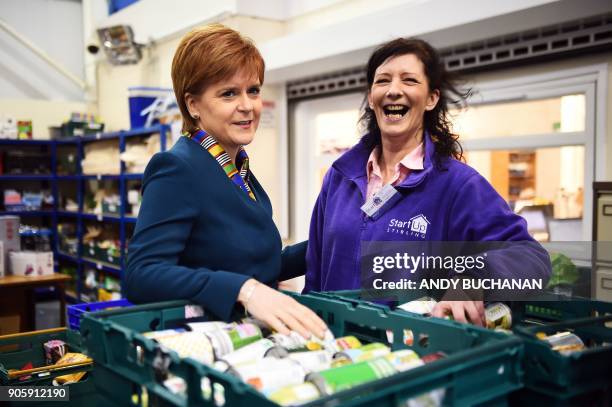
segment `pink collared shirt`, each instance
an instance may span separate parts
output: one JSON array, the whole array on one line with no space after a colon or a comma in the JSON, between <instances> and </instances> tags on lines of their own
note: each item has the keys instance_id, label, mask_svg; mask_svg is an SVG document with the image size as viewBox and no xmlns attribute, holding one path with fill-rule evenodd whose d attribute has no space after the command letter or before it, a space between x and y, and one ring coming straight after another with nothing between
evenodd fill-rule
<instances>
[{"instance_id":1,"label":"pink collared shirt","mask_svg":"<svg viewBox=\"0 0 612 407\"><path fill-rule=\"evenodd\" d=\"M394 185L398 185L407 177L411 170L422 170L424 155L423 143L421 143L404 157L396 166L394 174L389 184ZM378 158L380 151L380 146L376 146L370 155L367 164L367 174L368 180L366 201L383 188L382 172L378 163Z\"/></svg>"}]
</instances>

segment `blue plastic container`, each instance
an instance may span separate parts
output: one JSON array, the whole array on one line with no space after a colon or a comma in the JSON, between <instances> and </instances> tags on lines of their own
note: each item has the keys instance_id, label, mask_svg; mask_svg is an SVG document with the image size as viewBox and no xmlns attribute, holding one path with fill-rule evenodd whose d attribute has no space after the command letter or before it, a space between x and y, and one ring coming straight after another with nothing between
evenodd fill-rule
<instances>
[{"instance_id":1,"label":"blue plastic container","mask_svg":"<svg viewBox=\"0 0 612 407\"><path fill-rule=\"evenodd\" d=\"M173 94L173 90L168 88L144 87L130 87L128 90L129 100L130 122L131 129L141 128L145 127L148 115L142 115L142 112L153 104L159 98L165 98ZM157 122L155 121L149 124L152 125L157 124Z\"/></svg>"},{"instance_id":2,"label":"blue plastic container","mask_svg":"<svg viewBox=\"0 0 612 407\"><path fill-rule=\"evenodd\" d=\"M128 307L134 305L125 299L102 302L77 304L67 307L69 320L69 325L70 329L77 331L80 329L80 324L81 318L84 313L100 311L112 308L117 308Z\"/></svg>"},{"instance_id":3,"label":"blue plastic container","mask_svg":"<svg viewBox=\"0 0 612 407\"><path fill-rule=\"evenodd\" d=\"M108 10L109 14L112 14L121 10L138 1L139 0L108 0Z\"/></svg>"}]
</instances>

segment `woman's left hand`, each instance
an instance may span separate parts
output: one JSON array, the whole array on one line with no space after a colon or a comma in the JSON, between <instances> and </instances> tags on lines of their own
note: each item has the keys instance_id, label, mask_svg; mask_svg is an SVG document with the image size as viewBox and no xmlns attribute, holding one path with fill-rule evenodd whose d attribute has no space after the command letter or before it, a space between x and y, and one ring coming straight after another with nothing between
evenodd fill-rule
<instances>
[{"instance_id":1,"label":"woman's left hand","mask_svg":"<svg viewBox=\"0 0 612 407\"><path fill-rule=\"evenodd\" d=\"M486 326L485 320L484 305L483 301L441 301L437 303L432 312L432 316L442 318L448 315L452 316L454 320L464 323L471 323L478 326Z\"/></svg>"}]
</instances>

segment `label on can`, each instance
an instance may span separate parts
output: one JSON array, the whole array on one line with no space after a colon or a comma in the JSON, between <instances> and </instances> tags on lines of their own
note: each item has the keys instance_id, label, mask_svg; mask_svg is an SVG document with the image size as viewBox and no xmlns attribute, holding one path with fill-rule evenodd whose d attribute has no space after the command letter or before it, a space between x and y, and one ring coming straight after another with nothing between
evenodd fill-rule
<instances>
[{"instance_id":1,"label":"label on can","mask_svg":"<svg viewBox=\"0 0 612 407\"><path fill-rule=\"evenodd\" d=\"M319 351L302 352L298 352L290 353L288 357L294 360L300 364L306 371L311 372L316 372L327 369L331 368L332 361L332 357L329 351L323 350L317 350Z\"/></svg>"},{"instance_id":2,"label":"label on can","mask_svg":"<svg viewBox=\"0 0 612 407\"><path fill-rule=\"evenodd\" d=\"M307 340L295 331L290 331L289 335L285 335L278 333L273 334L267 337L278 345L290 351L305 349L306 347Z\"/></svg>"},{"instance_id":3,"label":"label on can","mask_svg":"<svg viewBox=\"0 0 612 407\"><path fill-rule=\"evenodd\" d=\"M199 332L184 332L173 335L167 335L156 337L155 340L163 346L176 352L182 358L189 357L208 365L212 365L214 361L214 353L212 344L208 337L204 334Z\"/></svg>"},{"instance_id":4,"label":"label on can","mask_svg":"<svg viewBox=\"0 0 612 407\"><path fill-rule=\"evenodd\" d=\"M348 349L338 353L338 357L346 357L354 363L361 362L373 359L387 355L391 352L389 347L381 343L372 343L353 349Z\"/></svg>"},{"instance_id":5,"label":"label on can","mask_svg":"<svg viewBox=\"0 0 612 407\"><path fill-rule=\"evenodd\" d=\"M304 369L300 364L291 359L264 358L258 361L234 366L234 370L244 382L251 385L261 392L270 392L274 390L285 386L303 383L307 372Z\"/></svg>"},{"instance_id":6,"label":"label on can","mask_svg":"<svg viewBox=\"0 0 612 407\"><path fill-rule=\"evenodd\" d=\"M424 361L419 358L418 354L412 350L408 349L401 350L395 351L385 357L393 366L398 372L403 372L423 365Z\"/></svg>"},{"instance_id":7,"label":"label on can","mask_svg":"<svg viewBox=\"0 0 612 407\"><path fill-rule=\"evenodd\" d=\"M210 340L212 344L216 358L220 359L227 354L231 353L234 349L232 341L229 332L223 329L224 330L218 330L210 331L205 334Z\"/></svg>"},{"instance_id":8,"label":"label on can","mask_svg":"<svg viewBox=\"0 0 612 407\"><path fill-rule=\"evenodd\" d=\"M270 339L261 339L223 356L222 359L231 365L235 365L241 363L253 360L263 359L267 351L275 345Z\"/></svg>"},{"instance_id":9,"label":"label on can","mask_svg":"<svg viewBox=\"0 0 612 407\"><path fill-rule=\"evenodd\" d=\"M226 329L231 328L234 324L228 324L223 322L213 321L207 322L198 322L188 323L187 326L189 330L199 332L205 333L216 330L222 329Z\"/></svg>"},{"instance_id":10,"label":"label on can","mask_svg":"<svg viewBox=\"0 0 612 407\"><path fill-rule=\"evenodd\" d=\"M239 324L233 327L227 331L231 339L232 345L233 350L238 349L249 344L254 342L262 338L262 334L260 329L256 325L248 323L243 324Z\"/></svg>"},{"instance_id":11,"label":"label on can","mask_svg":"<svg viewBox=\"0 0 612 407\"><path fill-rule=\"evenodd\" d=\"M506 304L500 303L494 303L488 305L485 310L486 326L490 329L494 329L498 327L505 329L510 329L512 326L512 313L510 308Z\"/></svg>"},{"instance_id":12,"label":"label on can","mask_svg":"<svg viewBox=\"0 0 612 407\"><path fill-rule=\"evenodd\" d=\"M547 342L548 342L552 349L564 355L568 355L575 352L580 351L585 349L584 343L581 338L574 334L568 331L563 332L559 332L553 335L547 336L543 336L542 339Z\"/></svg>"},{"instance_id":13,"label":"label on can","mask_svg":"<svg viewBox=\"0 0 612 407\"><path fill-rule=\"evenodd\" d=\"M283 406L302 404L319 398L321 394L314 384L308 382L299 384L287 386L271 392L268 396L269 399Z\"/></svg>"},{"instance_id":14,"label":"label on can","mask_svg":"<svg viewBox=\"0 0 612 407\"><path fill-rule=\"evenodd\" d=\"M412 330L408 329L404 329L403 332L403 338L402 340L404 344L408 346L412 346L414 341L414 336ZM388 343L392 344L394 341L394 334L393 330L388 329L387 331L386 329L386 335Z\"/></svg>"},{"instance_id":15,"label":"label on can","mask_svg":"<svg viewBox=\"0 0 612 407\"><path fill-rule=\"evenodd\" d=\"M333 353L336 353L348 349L353 349L362 346L361 342L357 338L353 336L347 336L336 339L335 341L326 344L326 349Z\"/></svg>"},{"instance_id":16,"label":"label on can","mask_svg":"<svg viewBox=\"0 0 612 407\"><path fill-rule=\"evenodd\" d=\"M428 315L432 313L433 309L437 303L435 299L426 296L413 301L408 302L400 305L396 307L405 311L422 315Z\"/></svg>"},{"instance_id":17,"label":"label on can","mask_svg":"<svg viewBox=\"0 0 612 407\"><path fill-rule=\"evenodd\" d=\"M353 387L359 384L383 378L396 373L396 370L390 362L384 358L379 358L370 361L347 365L326 370L319 372L319 374L332 391L336 392Z\"/></svg>"}]
</instances>

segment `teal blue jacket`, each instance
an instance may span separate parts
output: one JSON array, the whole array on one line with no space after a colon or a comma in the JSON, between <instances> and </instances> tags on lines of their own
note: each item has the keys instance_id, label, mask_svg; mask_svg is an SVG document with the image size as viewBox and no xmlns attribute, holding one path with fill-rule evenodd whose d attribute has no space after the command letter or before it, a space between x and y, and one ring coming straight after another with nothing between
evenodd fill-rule
<instances>
[{"instance_id":1,"label":"teal blue jacket","mask_svg":"<svg viewBox=\"0 0 612 407\"><path fill-rule=\"evenodd\" d=\"M247 279L253 278L275 288L279 281L304 274L306 242L289 247L281 252L282 245L279 233L272 219L272 208L269 198L253 174L250 178L251 187L257 199L253 200L229 179L215 159L197 143L182 136L170 150L154 155L145 170L142 189L142 203L133 237L129 243L127 267L123 287L126 298L135 303L187 299L201 305L216 318L228 320L235 306L240 288Z\"/></svg>"}]
</instances>

